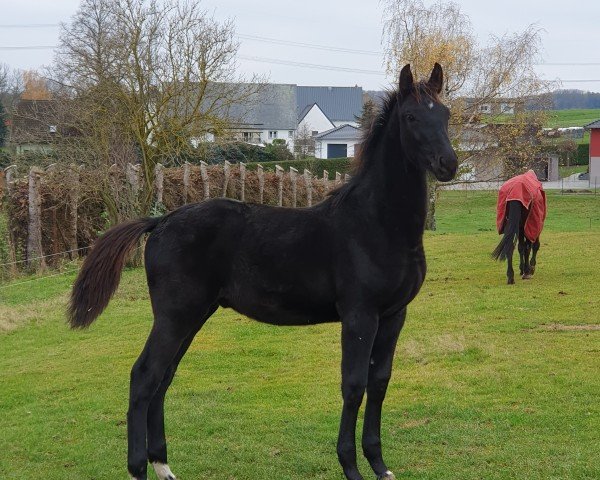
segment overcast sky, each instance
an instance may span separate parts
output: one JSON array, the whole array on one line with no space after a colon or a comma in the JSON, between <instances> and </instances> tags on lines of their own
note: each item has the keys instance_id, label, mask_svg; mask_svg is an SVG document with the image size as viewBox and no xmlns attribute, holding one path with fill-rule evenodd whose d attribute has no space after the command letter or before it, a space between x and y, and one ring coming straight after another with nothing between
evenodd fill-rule
<instances>
[{"instance_id":1,"label":"overcast sky","mask_svg":"<svg viewBox=\"0 0 600 480\"><path fill-rule=\"evenodd\" d=\"M308 85L361 86L366 89L378 89L389 85L391 81L382 74L381 35L381 11L378 0L300 0L292 1L204 0L203 5L218 19L234 18L241 43L239 66L241 71L249 76L253 73L267 74L272 82ZM520 31L533 22L543 29L543 62L565 65L539 65L539 73L548 79L561 79L563 87L600 92L600 0L581 0L574 2L539 0L505 0L499 1L463 0L458 2L470 18L477 36L483 44L491 33L498 35L509 32ZM6 47L51 46L57 43L59 29L54 24L68 20L77 8L80 0L0 0L0 62L21 69L38 68L52 61L52 49L6 49ZM337 48L338 51L310 48L306 44ZM347 53L338 49L355 50Z\"/></svg>"}]
</instances>

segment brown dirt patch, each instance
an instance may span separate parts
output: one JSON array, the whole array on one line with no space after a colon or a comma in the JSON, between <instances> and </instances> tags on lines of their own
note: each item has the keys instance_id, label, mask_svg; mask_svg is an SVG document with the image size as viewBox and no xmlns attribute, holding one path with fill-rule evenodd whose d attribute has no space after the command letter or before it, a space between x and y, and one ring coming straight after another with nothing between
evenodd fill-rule
<instances>
[{"instance_id":1,"label":"brown dirt patch","mask_svg":"<svg viewBox=\"0 0 600 480\"><path fill-rule=\"evenodd\" d=\"M600 324L583 324L575 325L553 324L546 325L542 325L539 327L541 330L552 331L600 331Z\"/></svg>"}]
</instances>

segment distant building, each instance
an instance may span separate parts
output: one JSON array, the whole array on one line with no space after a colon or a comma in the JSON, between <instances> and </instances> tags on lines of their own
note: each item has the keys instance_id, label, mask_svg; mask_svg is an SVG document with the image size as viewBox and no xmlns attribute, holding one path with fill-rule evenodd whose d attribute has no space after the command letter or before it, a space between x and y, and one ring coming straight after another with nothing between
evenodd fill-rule
<instances>
[{"instance_id":1,"label":"distant building","mask_svg":"<svg viewBox=\"0 0 600 480\"><path fill-rule=\"evenodd\" d=\"M354 157L356 147L361 141L361 133L359 128L350 124L346 124L315 135L315 157L323 159L350 157Z\"/></svg>"},{"instance_id":2,"label":"distant building","mask_svg":"<svg viewBox=\"0 0 600 480\"><path fill-rule=\"evenodd\" d=\"M590 130L589 162L589 176L591 184L600 185L600 119L584 126L584 128Z\"/></svg>"},{"instance_id":3,"label":"distant building","mask_svg":"<svg viewBox=\"0 0 600 480\"><path fill-rule=\"evenodd\" d=\"M467 110L475 110L475 113L486 115L499 115L504 114L509 115L513 115L522 111L525 109L525 103L523 99L511 98L495 98L483 100L475 98L466 98L465 101Z\"/></svg>"}]
</instances>

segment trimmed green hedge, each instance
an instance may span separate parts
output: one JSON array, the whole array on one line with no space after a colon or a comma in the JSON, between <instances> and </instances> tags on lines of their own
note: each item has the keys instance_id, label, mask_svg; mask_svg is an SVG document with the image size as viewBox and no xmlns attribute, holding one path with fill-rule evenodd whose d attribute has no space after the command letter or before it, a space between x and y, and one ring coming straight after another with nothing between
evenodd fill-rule
<instances>
[{"instance_id":1,"label":"trimmed green hedge","mask_svg":"<svg viewBox=\"0 0 600 480\"><path fill-rule=\"evenodd\" d=\"M589 147L590 147L589 143L583 143L577 145L577 150L576 155L574 160L576 165L587 165L589 162Z\"/></svg>"}]
</instances>

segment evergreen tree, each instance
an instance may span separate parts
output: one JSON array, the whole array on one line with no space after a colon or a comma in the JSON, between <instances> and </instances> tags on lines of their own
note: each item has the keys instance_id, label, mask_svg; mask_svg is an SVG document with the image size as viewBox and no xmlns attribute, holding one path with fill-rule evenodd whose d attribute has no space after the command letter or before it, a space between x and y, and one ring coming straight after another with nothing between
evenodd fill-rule
<instances>
[{"instance_id":1,"label":"evergreen tree","mask_svg":"<svg viewBox=\"0 0 600 480\"><path fill-rule=\"evenodd\" d=\"M376 107L373 101L369 98L364 102L361 113L360 117L357 117L357 121L359 126L361 130L365 131L369 129L376 115Z\"/></svg>"},{"instance_id":2,"label":"evergreen tree","mask_svg":"<svg viewBox=\"0 0 600 480\"><path fill-rule=\"evenodd\" d=\"M6 111L4 106L0 101L0 147L4 147L8 138L8 129L6 123L7 119L8 119Z\"/></svg>"}]
</instances>

